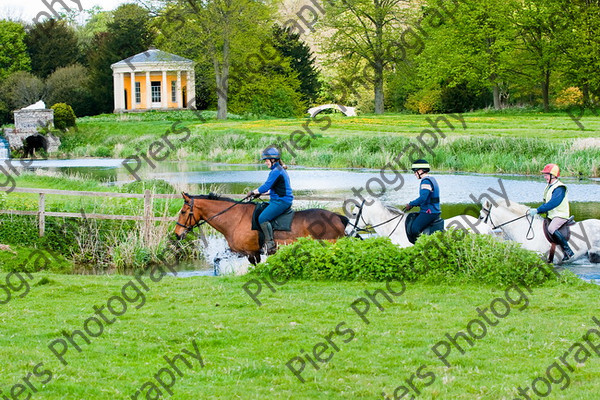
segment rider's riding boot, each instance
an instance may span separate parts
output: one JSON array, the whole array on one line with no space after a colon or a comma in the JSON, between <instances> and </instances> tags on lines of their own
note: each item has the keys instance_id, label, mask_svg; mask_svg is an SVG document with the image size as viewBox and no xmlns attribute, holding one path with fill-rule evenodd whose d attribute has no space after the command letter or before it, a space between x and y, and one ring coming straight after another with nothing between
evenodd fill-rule
<instances>
[{"instance_id":1,"label":"rider's riding boot","mask_svg":"<svg viewBox=\"0 0 600 400\"><path fill-rule=\"evenodd\" d=\"M564 256L562 261L566 261L573 257L575 255L574 254L563 235L557 230L553 233L553 237L559 242L564 251Z\"/></svg>"},{"instance_id":2,"label":"rider's riding boot","mask_svg":"<svg viewBox=\"0 0 600 400\"><path fill-rule=\"evenodd\" d=\"M260 224L261 229L265 237L265 254L269 255L275 253L277 247L274 241L273 231L271 223L267 221Z\"/></svg>"}]
</instances>

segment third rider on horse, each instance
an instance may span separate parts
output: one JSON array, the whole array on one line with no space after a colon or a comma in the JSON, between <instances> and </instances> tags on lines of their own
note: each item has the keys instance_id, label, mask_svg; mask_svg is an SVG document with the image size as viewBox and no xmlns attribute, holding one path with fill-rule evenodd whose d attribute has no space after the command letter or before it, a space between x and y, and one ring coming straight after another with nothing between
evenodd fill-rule
<instances>
[{"instance_id":1,"label":"third rider on horse","mask_svg":"<svg viewBox=\"0 0 600 400\"><path fill-rule=\"evenodd\" d=\"M536 209L534 208L529 210L529 215L533 216L537 214L546 213L548 217L551 221L548 227L548 231L561 246L565 252L563 262L573 257L575 255L569 246L567 240L558 230L569 220L570 212L566 186L558 179L560 172L559 166L555 164L547 164L541 172L544 176L547 183L543 198L544 204Z\"/></svg>"}]
</instances>

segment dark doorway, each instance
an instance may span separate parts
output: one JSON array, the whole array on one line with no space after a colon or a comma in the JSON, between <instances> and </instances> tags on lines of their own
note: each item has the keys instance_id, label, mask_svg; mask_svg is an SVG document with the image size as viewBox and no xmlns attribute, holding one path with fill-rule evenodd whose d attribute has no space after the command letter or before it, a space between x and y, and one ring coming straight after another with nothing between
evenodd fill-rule
<instances>
[{"instance_id":1,"label":"dark doorway","mask_svg":"<svg viewBox=\"0 0 600 400\"><path fill-rule=\"evenodd\" d=\"M128 94L126 88L124 91L124 97L125 95L124 100L125 108L123 109L127 110L128 108Z\"/></svg>"},{"instance_id":2,"label":"dark doorway","mask_svg":"<svg viewBox=\"0 0 600 400\"><path fill-rule=\"evenodd\" d=\"M45 137L41 135L34 135L27 137L24 141L24 149L25 157L38 158L44 157L47 150L47 142Z\"/></svg>"}]
</instances>

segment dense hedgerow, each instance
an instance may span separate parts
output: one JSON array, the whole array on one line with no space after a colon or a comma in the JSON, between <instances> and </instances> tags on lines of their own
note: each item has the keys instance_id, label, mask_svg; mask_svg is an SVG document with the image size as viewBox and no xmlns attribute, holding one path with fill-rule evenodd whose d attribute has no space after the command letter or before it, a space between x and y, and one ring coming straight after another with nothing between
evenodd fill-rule
<instances>
[{"instance_id":1,"label":"dense hedgerow","mask_svg":"<svg viewBox=\"0 0 600 400\"><path fill-rule=\"evenodd\" d=\"M387 238L377 238L362 240L351 238L343 238L334 243L324 242L303 238L292 244L284 247L253 270L254 274L269 275L278 281L290 279L325 280L351 280L384 281L393 279L408 281L423 281L431 283L483 283L502 286L517 282L528 285L538 285L548 280L556 280L556 276L537 254L521 248L519 244L509 241L501 241L486 235L467 234L461 231L452 230L448 232L438 232L430 236L422 235L413 247L399 248Z\"/></svg>"}]
</instances>

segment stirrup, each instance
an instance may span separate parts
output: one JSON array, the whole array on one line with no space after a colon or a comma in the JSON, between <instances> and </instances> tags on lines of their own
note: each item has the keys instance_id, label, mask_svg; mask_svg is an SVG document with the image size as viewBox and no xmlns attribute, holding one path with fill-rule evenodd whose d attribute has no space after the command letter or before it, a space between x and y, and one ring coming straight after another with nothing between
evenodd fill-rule
<instances>
[{"instance_id":1,"label":"stirrup","mask_svg":"<svg viewBox=\"0 0 600 400\"><path fill-rule=\"evenodd\" d=\"M574 254L572 250L568 251L564 249L563 248L564 255L562 261L564 262L569 260L573 258L574 256Z\"/></svg>"},{"instance_id":2,"label":"stirrup","mask_svg":"<svg viewBox=\"0 0 600 400\"><path fill-rule=\"evenodd\" d=\"M271 255L275 253L277 250L277 246L275 242L273 241L268 241L267 243L266 241L263 247L263 254L267 255Z\"/></svg>"}]
</instances>

